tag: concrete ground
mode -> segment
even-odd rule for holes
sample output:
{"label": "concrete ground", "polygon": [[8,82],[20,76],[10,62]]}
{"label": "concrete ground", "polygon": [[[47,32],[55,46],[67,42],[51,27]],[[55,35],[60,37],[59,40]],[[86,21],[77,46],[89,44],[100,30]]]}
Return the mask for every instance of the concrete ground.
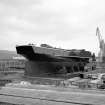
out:
{"label": "concrete ground", "polygon": [[16,104],[21,105],[59,105],[57,104],[62,105],[105,105],[105,91],[96,90],[92,90],[80,89],[71,87],[71,88],[58,87],[42,85],[35,85],[34,88],[30,89],[32,88],[28,89],[27,87],[22,88],[20,87],[13,87],[9,86],[3,87],[0,88],[0,102],[4,102]]}

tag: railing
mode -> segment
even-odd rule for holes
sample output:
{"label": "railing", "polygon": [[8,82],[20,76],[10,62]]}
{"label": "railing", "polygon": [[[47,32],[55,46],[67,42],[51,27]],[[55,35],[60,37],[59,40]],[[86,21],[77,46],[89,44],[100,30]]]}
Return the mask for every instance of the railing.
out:
{"label": "railing", "polygon": [[12,71],[10,70],[14,71],[12,70],[16,71],[14,70],[24,69],[25,67],[25,60],[15,60],[11,59],[9,60],[0,60],[0,71]]}

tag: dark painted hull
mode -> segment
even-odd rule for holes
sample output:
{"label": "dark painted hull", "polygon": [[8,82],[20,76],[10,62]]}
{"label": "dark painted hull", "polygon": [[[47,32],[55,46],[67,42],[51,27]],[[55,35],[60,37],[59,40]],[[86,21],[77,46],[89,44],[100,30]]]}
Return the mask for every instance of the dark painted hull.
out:
{"label": "dark painted hull", "polygon": [[17,46],[16,49],[17,49],[17,53],[22,55],[29,60],[26,62],[26,66],[25,75],[32,76],[37,76],[54,75],[58,74],[60,75],[73,72],[83,71],[84,69],[85,64],[88,62],[89,58],[90,57],[84,57],[72,56],[68,56],[69,52],[65,51],[67,50],[62,50],[62,48],[59,52],[59,49],[53,49],[55,50],[51,49],[44,48],[33,46]]}

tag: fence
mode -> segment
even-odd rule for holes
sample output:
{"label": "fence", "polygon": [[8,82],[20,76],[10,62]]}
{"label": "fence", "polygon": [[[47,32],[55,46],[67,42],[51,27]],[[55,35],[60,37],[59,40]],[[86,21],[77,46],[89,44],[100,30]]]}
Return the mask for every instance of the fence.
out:
{"label": "fence", "polygon": [[10,71],[23,70],[25,69],[25,60],[21,60],[9,59],[5,60],[7,59],[3,60],[5,59],[1,60],[0,61],[0,71],[5,71],[3,72],[8,71]]}

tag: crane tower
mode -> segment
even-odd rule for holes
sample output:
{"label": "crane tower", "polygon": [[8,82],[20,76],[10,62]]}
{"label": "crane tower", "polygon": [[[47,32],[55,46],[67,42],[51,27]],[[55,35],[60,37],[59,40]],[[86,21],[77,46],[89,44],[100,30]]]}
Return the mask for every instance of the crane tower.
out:
{"label": "crane tower", "polygon": [[99,28],[97,26],[96,32],[96,36],[98,36],[99,44],[100,49],[99,54],[99,62],[105,62],[105,43],[101,35]]}

